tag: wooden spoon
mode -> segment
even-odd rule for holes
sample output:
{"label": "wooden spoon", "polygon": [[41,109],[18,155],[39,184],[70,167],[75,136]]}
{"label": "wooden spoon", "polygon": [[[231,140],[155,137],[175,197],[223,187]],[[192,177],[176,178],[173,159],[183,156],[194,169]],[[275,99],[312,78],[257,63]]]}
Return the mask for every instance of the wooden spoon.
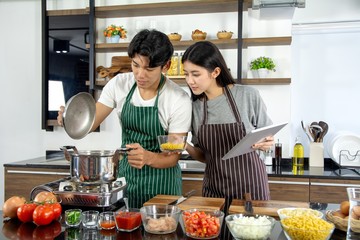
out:
{"label": "wooden spoon", "polygon": [[323,139],[326,134],[327,134],[328,130],[328,128],[329,128],[327,123],[323,121],[319,121],[319,126],[321,126],[323,130],[320,134],[319,138],[319,142],[323,142]]}

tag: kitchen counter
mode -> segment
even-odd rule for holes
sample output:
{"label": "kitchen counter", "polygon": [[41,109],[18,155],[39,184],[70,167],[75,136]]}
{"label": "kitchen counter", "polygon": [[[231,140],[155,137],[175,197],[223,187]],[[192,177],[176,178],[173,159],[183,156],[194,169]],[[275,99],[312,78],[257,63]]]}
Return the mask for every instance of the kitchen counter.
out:
{"label": "kitchen counter", "polygon": [[[49,234],[53,234],[55,230],[60,234],[55,239],[84,239],[85,235],[94,234],[98,236],[96,239],[147,239],[167,239],[171,240],[182,239],[192,239],[185,236],[179,224],[176,232],[165,235],[157,235],[146,233],[142,227],[131,233],[120,232],[115,230],[106,231],[92,230],[84,230],[81,228],[66,228],[62,217],[60,224],[54,221],[52,225],[38,227],[32,223],[21,223],[18,219],[4,220],[2,216],[2,212],[0,210],[0,223],[2,230],[0,234],[0,239],[15,239],[11,236],[18,236],[18,239],[36,239],[32,237],[38,234],[42,234],[44,240],[46,233],[49,238]],[[286,238],[279,222],[277,222],[268,240],[285,240]],[[321,205],[321,210],[317,204],[309,204],[314,208],[326,213],[326,210],[339,208],[339,204],[325,204]],[[346,233],[342,231],[335,229],[331,239],[335,240],[340,239],[346,239]],[[79,238],[69,238],[70,233],[79,235]]]}
{"label": "kitchen counter", "polygon": [[[353,180],[360,180],[360,172],[356,169],[341,169],[336,163],[330,159],[324,159],[324,167],[307,167],[307,159],[305,159],[305,167],[302,169],[293,169],[291,163],[291,159],[282,159],[282,165],[278,167],[270,166],[266,166],[267,172],[269,177],[290,177],[319,178]],[[40,168],[49,169],[69,169],[70,167],[69,162],[64,157],[63,152],[56,152],[49,154],[46,156],[15,162],[4,164],[4,167]],[[189,155],[182,155],[181,159],[179,163],[183,173],[203,173],[205,168],[205,164],[191,159]]]}

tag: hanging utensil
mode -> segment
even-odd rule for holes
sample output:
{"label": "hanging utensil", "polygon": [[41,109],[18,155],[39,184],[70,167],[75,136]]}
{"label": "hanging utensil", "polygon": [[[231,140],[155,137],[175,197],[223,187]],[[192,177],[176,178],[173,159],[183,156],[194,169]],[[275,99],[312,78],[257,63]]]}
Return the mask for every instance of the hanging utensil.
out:
{"label": "hanging utensil", "polygon": [[308,131],[306,130],[305,125],[302,119],[301,121],[301,125],[303,130],[307,136],[310,142],[314,141],[313,140],[313,139]]}

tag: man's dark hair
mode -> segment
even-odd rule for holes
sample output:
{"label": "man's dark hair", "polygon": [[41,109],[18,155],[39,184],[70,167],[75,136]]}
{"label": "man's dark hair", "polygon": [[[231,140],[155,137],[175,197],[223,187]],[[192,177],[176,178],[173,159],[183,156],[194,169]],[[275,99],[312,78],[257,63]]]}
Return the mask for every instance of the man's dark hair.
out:
{"label": "man's dark hair", "polygon": [[149,59],[149,67],[151,68],[160,66],[162,67],[166,65],[166,64],[171,58],[173,54],[174,50],[173,46],[169,39],[167,35],[159,31],[155,30],[149,30],[145,29],[136,34],[130,43],[128,49],[128,57],[132,58],[137,54],[148,57]]}

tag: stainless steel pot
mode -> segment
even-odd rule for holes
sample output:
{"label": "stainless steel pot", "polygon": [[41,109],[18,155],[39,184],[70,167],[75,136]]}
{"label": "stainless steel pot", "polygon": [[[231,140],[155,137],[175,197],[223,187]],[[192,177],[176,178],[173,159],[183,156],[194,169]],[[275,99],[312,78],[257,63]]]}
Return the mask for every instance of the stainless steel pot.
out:
{"label": "stainless steel pot", "polygon": [[[59,149],[64,150],[65,158],[70,161],[70,173],[72,181],[87,184],[97,184],[108,183],[114,181],[117,177],[119,157],[122,150],[118,149],[113,151],[109,150],[78,151],[75,146],[64,146]],[[69,152],[68,149],[72,149],[74,151]]]}

